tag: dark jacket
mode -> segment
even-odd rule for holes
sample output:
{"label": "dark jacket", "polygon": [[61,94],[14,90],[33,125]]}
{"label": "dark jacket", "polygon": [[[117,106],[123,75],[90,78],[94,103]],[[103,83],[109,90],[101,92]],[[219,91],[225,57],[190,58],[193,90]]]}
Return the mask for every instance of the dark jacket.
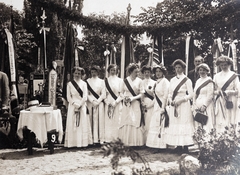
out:
{"label": "dark jacket", "polygon": [[188,72],[188,77],[192,82],[193,89],[195,86],[195,82],[196,84],[197,78],[198,80],[200,76],[199,75],[196,71],[195,73],[195,69],[192,70]]}
{"label": "dark jacket", "polygon": [[9,81],[7,75],[3,72],[0,71],[0,103],[2,103],[2,107],[1,105],[0,108],[5,107],[3,106],[8,106],[9,104],[10,89],[9,88]]}

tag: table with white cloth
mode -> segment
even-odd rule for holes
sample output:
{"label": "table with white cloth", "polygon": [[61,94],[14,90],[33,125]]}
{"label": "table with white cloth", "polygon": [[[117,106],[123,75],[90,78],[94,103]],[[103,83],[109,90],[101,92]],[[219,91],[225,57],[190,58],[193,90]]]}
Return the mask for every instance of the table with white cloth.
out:
{"label": "table with white cloth", "polygon": [[58,141],[61,143],[63,136],[62,117],[61,112],[59,109],[50,111],[44,111],[44,109],[41,111],[28,111],[24,110],[20,111],[19,121],[18,122],[17,133],[20,139],[23,139],[23,128],[27,128],[29,132],[28,135],[28,152],[30,156],[32,153],[31,132],[32,132],[36,135],[36,139],[40,142],[42,148],[44,143],[48,141],[50,152],[51,153],[55,152],[54,151],[54,143],[56,138],[56,134],[58,131]]}

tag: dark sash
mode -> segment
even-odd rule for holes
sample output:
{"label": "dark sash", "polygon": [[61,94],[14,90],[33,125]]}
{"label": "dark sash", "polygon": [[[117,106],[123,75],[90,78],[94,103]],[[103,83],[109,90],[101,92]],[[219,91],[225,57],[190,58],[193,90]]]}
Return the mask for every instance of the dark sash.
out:
{"label": "dark sash", "polygon": [[211,82],[213,82],[213,81],[209,79],[209,80],[206,81],[199,86],[196,91],[196,99],[197,99],[200,93],[200,90]]}
{"label": "dark sash", "polygon": [[83,96],[83,92],[76,82],[73,80],[71,82],[75,88],[79,93],[82,98]]}
{"label": "dark sash", "polygon": [[[141,114],[141,119],[140,126],[144,125],[143,126],[145,125],[144,114],[143,110],[141,109],[143,109],[142,104],[140,99],[136,99],[140,102]],[[133,96],[138,96],[136,94],[129,83],[127,79],[124,79],[124,82],[130,92]]]}
{"label": "dark sash", "polygon": [[115,101],[117,98],[117,97],[112,90],[108,82],[108,80],[109,79],[105,78],[105,84],[107,89]]}
{"label": "dark sash", "polygon": [[[224,91],[225,91],[230,84],[237,76],[236,74],[233,74],[225,83],[222,87],[221,90]],[[215,101],[219,98],[220,94],[218,94]]]}
{"label": "dark sash", "polygon": [[186,76],[177,86],[174,90],[173,92],[172,101],[174,100],[178,92],[178,91],[180,88],[188,79]]}
{"label": "dark sash", "polygon": [[[166,109],[163,110],[165,110],[163,114],[164,114],[165,118],[165,120],[164,127],[168,127],[169,125],[169,117],[167,113]],[[155,94],[156,100],[160,108],[162,108],[162,103],[160,99],[159,98],[155,92]],[[160,121],[160,125],[161,127],[162,120],[163,120],[161,116],[159,117],[161,117]]]}
{"label": "dark sash", "polygon": [[147,92],[145,89],[144,95],[150,99],[153,100],[155,98],[152,96],[148,93]]}
{"label": "dark sash", "polygon": [[87,84],[87,87],[88,89],[95,98],[98,99],[99,97],[99,96],[91,87],[87,81],[86,80]]}
{"label": "dark sash", "polygon": [[[82,98],[83,96],[83,92],[76,82],[73,80],[71,80],[71,82],[75,88],[79,93]],[[76,119],[76,127],[79,127],[80,123],[80,111],[75,111]]]}

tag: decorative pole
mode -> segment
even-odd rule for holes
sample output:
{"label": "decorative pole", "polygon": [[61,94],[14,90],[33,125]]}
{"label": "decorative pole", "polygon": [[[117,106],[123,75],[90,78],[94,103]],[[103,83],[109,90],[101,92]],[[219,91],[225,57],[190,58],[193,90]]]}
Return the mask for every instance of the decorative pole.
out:
{"label": "decorative pole", "polygon": [[44,44],[44,69],[47,70],[47,62],[46,47],[46,31],[49,32],[50,30],[50,28],[46,28],[45,25],[45,20],[47,17],[45,14],[45,10],[43,10],[43,13],[41,17],[42,19],[42,27],[39,32],[41,33],[39,34],[43,33],[44,41],[43,46]]}
{"label": "decorative pole", "polygon": [[131,9],[131,4],[129,2],[127,9],[127,23],[125,24],[129,25],[130,23],[130,12],[132,8]]}

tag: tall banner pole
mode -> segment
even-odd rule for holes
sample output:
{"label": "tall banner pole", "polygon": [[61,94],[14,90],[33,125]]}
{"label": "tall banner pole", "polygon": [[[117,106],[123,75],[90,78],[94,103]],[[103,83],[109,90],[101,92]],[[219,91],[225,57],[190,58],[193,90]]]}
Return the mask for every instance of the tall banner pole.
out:
{"label": "tall banner pole", "polygon": [[110,45],[106,44],[106,50],[104,51],[105,61],[105,77],[107,78],[108,77],[108,73],[107,69],[109,65],[109,58],[110,52],[108,48],[108,46]]}
{"label": "tall banner pole", "polygon": [[185,74],[187,77],[188,73],[188,69],[189,57],[189,48],[191,36],[187,35],[186,40],[185,53],[185,57],[186,67]]}

